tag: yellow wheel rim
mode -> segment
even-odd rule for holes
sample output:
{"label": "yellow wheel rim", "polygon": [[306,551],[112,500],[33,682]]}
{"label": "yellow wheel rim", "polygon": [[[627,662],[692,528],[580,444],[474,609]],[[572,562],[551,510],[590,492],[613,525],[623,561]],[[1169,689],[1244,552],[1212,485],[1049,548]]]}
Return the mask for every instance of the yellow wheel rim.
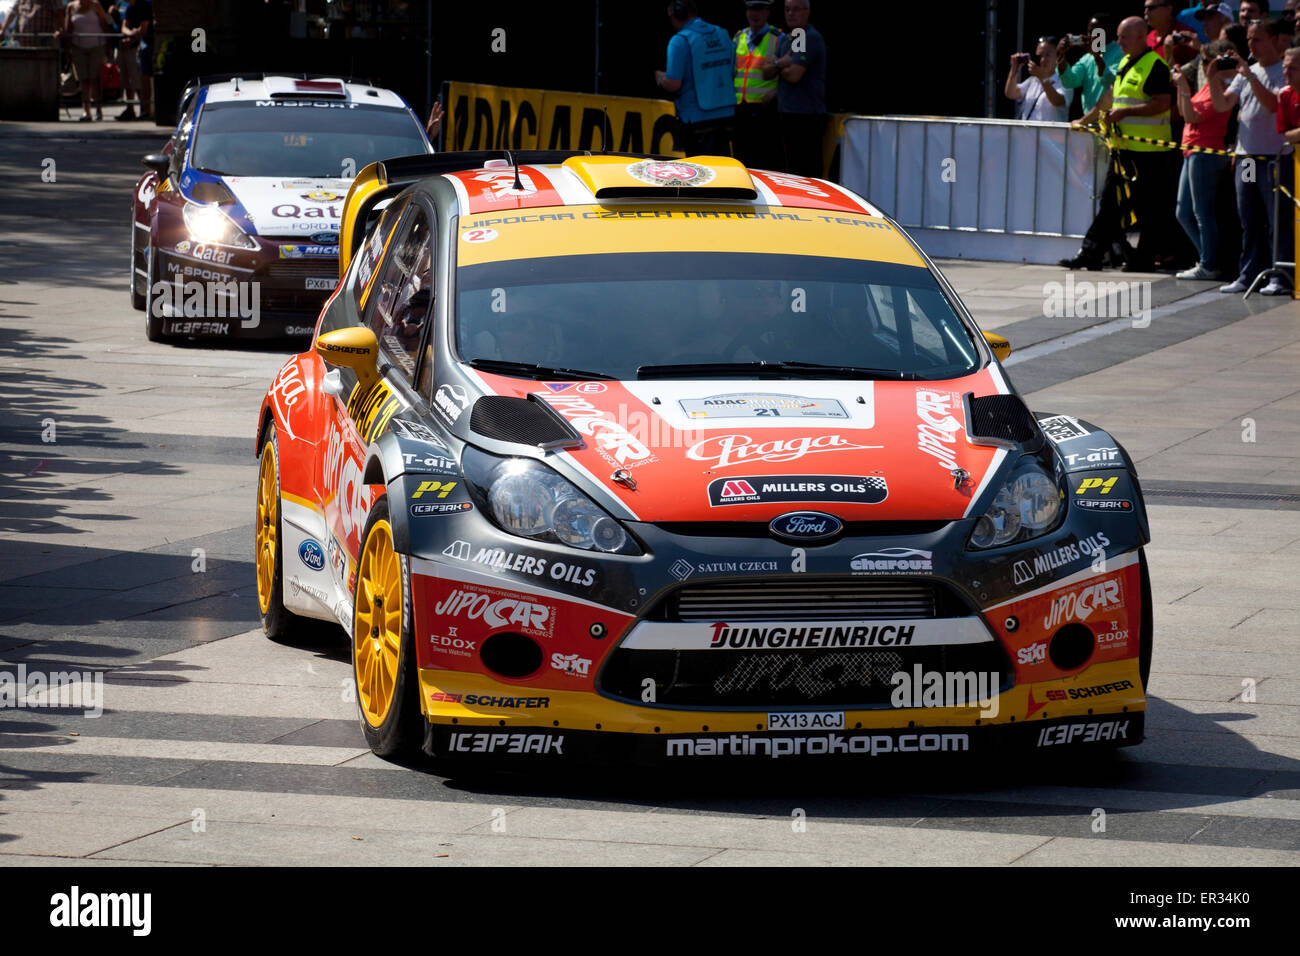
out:
{"label": "yellow wheel rim", "polygon": [[386,519],[375,522],[362,550],[357,571],[357,590],[353,633],[354,667],[360,705],[367,722],[376,728],[382,725],[392,706],[399,667],[403,613],[403,592],[400,560],[393,548],[391,527]]}
{"label": "yellow wheel rim", "polygon": [[275,559],[278,535],[278,487],[274,446],[268,442],[261,459],[256,514],[256,568],[258,600],[261,613],[266,614],[269,610],[275,571]]}

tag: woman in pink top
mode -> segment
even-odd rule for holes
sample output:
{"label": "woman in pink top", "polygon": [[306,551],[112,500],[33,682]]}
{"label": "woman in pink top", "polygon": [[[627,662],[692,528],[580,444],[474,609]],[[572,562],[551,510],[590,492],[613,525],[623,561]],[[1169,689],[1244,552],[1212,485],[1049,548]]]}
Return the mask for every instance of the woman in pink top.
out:
{"label": "woman in pink top", "polygon": [[[1176,212],[1179,221],[1198,253],[1197,265],[1176,274],[1178,279],[1208,280],[1217,278],[1218,231],[1214,211],[1218,180],[1230,163],[1229,156],[1185,151],[1179,184]],[[1216,41],[1203,47],[1201,58],[1207,83],[1193,95],[1190,76],[1177,67],[1171,70],[1177,95],[1178,108],[1185,122],[1182,140],[1183,147],[1198,146],[1223,150],[1231,111],[1217,112],[1213,106],[1211,92],[1215,85],[1222,91],[1234,73],[1217,71],[1214,60],[1232,49],[1228,41]]]}
{"label": "woman in pink top", "polygon": [[81,86],[83,110],[82,122],[92,120],[90,108],[94,104],[96,113],[95,119],[103,120],[100,98],[100,75],[105,62],[106,40],[101,34],[111,33],[111,23],[98,0],[72,0],[66,7],[64,29],[55,35],[67,37],[69,55],[75,75]]}

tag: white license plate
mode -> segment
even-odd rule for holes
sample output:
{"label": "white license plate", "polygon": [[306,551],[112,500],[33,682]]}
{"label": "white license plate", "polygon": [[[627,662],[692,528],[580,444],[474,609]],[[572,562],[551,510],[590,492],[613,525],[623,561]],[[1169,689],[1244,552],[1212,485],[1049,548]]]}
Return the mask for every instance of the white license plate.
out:
{"label": "white license plate", "polygon": [[305,282],[305,288],[308,290],[324,290],[328,291],[334,289],[338,280],[331,278],[306,277]]}
{"label": "white license plate", "polygon": [[817,712],[799,711],[797,712],[774,712],[768,714],[767,730],[843,729],[844,725],[844,712]]}

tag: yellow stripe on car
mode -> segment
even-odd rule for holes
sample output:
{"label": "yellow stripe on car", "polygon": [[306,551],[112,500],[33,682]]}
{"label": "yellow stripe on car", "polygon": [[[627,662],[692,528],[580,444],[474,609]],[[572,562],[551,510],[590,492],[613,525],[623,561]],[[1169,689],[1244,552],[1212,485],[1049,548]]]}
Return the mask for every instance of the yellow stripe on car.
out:
{"label": "yellow stripe on car", "polygon": [[882,218],[842,211],[797,208],[684,203],[680,205],[579,205],[528,209],[460,217],[459,266],[566,254],[575,255],[604,253],[616,249],[621,253],[680,251],[764,253],[771,252],[873,261],[925,267],[916,251],[896,228]]}

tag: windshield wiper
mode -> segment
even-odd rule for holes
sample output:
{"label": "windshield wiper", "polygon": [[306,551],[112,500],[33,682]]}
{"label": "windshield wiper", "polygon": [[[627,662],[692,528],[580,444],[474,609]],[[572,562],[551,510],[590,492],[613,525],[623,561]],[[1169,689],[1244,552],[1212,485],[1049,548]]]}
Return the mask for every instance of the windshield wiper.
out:
{"label": "windshield wiper", "polygon": [[916,373],[901,370],[850,366],[836,366],[794,361],[788,362],[758,361],[738,363],[695,363],[639,366],[637,375],[639,379],[686,377],[721,374],[798,375],[803,376],[866,379],[916,380]]}
{"label": "windshield wiper", "polygon": [[227,176],[232,174],[222,171],[215,170],[205,167],[198,166],[194,167],[197,171],[216,176]]}
{"label": "windshield wiper", "polygon": [[521,377],[581,380],[585,379],[616,380],[616,376],[603,373],[565,368],[558,368],[529,363],[477,358],[466,363],[476,369],[496,373]]}

